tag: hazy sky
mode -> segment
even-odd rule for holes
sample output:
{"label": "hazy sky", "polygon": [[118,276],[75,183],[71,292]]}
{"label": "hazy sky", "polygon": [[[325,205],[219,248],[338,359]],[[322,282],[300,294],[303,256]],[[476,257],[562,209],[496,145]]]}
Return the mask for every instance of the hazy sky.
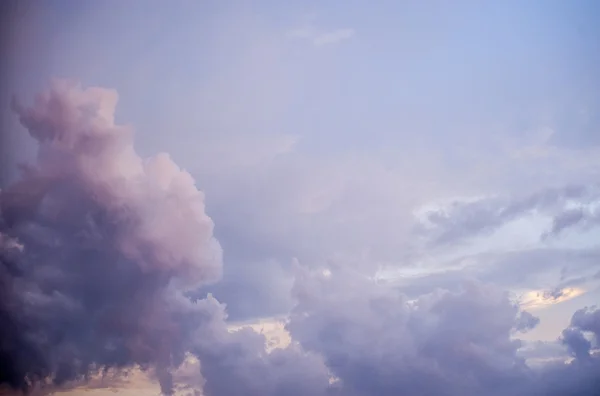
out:
{"label": "hazy sky", "polygon": [[[197,187],[206,194],[206,211],[215,223],[215,235],[223,249],[223,280],[198,292],[210,291],[226,305],[231,323],[286,316],[295,303],[291,293],[296,263],[312,268],[334,267],[392,284],[412,299],[439,288],[455,291],[467,280],[478,279],[507,291],[541,321],[524,339],[556,341],[576,310],[600,301],[600,178],[600,3],[592,0],[556,1],[350,1],[82,1],[50,0],[25,2],[12,30],[8,73],[10,85],[3,100],[12,92],[27,102],[54,77],[75,79],[85,86],[100,86],[118,91],[117,122],[135,127],[135,148],[143,157],[164,151],[195,178]],[[11,166],[2,170],[12,181],[16,162],[32,159],[36,147],[11,115],[6,117],[3,132]]]}

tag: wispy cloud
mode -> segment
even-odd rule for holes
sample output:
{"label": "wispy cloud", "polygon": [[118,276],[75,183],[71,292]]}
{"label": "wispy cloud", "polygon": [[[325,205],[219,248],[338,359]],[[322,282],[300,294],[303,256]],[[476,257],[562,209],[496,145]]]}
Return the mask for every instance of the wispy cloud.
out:
{"label": "wispy cloud", "polygon": [[297,39],[301,39],[309,41],[315,46],[319,47],[327,45],[333,45],[349,39],[355,36],[355,30],[351,28],[341,28],[330,30],[322,30],[312,26],[307,26],[301,28],[295,29],[288,32],[288,37]]}

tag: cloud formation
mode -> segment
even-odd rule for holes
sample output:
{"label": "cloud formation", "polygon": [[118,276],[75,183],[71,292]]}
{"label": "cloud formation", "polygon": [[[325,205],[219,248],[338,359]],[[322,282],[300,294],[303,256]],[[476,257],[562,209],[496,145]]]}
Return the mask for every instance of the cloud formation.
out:
{"label": "cloud formation", "polygon": [[[569,363],[560,360],[532,367],[520,353],[520,335],[536,327],[540,320],[510,299],[508,293],[478,281],[460,282],[460,287],[423,291],[408,296],[394,284],[381,283],[335,262],[325,272],[296,265],[291,297],[294,307],[285,325],[292,339],[289,345],[271,350],[264,335],[249,327],[233,329],[228,325],[226,307],[211,296],[191,292],[211,284],[218,285],[223,272],[221,247],[213,235],[213,222],[205,211],[204,196],[196,187],[193,178],[163,153],[144,161],[133,149],[133,131],[114,123],[117,92],[98,88],[85,88],[71,82],[57,81],[28,107],[14,101],[15,113],[39,146],[37,163],[24,167],[21,179],[1,192],[0,199],[0,383],[25,391],[51,389],[85,381],[96,374],[139,367],[154,374],[166,396],[179,389],[208,396],[342,395],[346,396],[410,394],[519,396],[576,394],[590,396],[598,389],[598,309],[588,308],[577,312],[560,340],[574,360]],[[562,192],[549,199],[529,198],[500,215],[529,209],[532,201],[554,208]],[[196,374],[173,375],[191,355],[199,361]]]}
{"label": "cloud formation", "polygon": [[132,130],[114,124],[114,112],[117,101],[116,92],[97,88],[82,89],[72,82],[54,82],[50,90],[38,95],[32,108],[15,103],[14,108],[22,123],[39,145],[37,163],[24,168],[21,180],[1,192],[2,238],[17,241],[23,246],[18,252],[8,243],[3,243],[1,276],[4,294],[1,303],[4,327],[2,333],[2,381],[23,389],[49,378],[57,384],[82,378],[98,367],[121,367],[131,364],[154,365],[160,370],[166,370],[181,352],[180,331],[169,309],[171,288],[190,288],[216,281],[221,275],[221,248],[212,235],[213,223],[204,211],[203,194],[197,190],[190,175],[180,169],[164,154],[143,161],[135,152],[132,145]]}
{"label": "cloud formation", "polygon": [[[266,362],[256,351],[264,351],[264,336],[242,332],[235,336],[228,335],[222,306],[211,297],[192,303],[183,293],[219,279],[222,271],[221,248],[212,235],[213,223],[204,210],[203,194],[197,190],[190,175],[179,169],[164,153],[144,161],[133,151],[131,130],[114,124],[114,111],[118,95],[113,91],[96,88],[83,89],[72,82],[57,81],[28,108],[16,103],[14,107],[22,123],[39,144],[38,163],[25,168],[22,179],[2,192],[2,254],[0,311],[3,323],[0,346],[1,382],[26,391],[49,382],[56,386],[85,379],[99,370],[138,366],[155,370],[164,394],[171,394],[173,389],[171,370],[183,363],[186,351],[205,356],[237,356],[239,347],[249,355],[242,362],[256,368]],[[293,365],[299,359],[287,358]],[[212,366],[207,363],[204,370],[209,371]],[[284,366],[277,364],[274,373]]]}
{"label": "cloud formation", "polygon": [[555,236],[566,229],[587,221],[592,227],[596,221],[597,211],[595,207],[600,199],[600,192],[596,184],[582,184],[550,188],[545,188],[527,195],[484,197],[467,201],[457,200],[441,207],[429,210],[423,215],[423,220],[418,226],[417,231],[423,233],[429,238],[432,245],[448,245],[462,242],[473,237],[491,233],[507,223],[532,214],[549,216],[552,220],[552,226],[544,236]]}

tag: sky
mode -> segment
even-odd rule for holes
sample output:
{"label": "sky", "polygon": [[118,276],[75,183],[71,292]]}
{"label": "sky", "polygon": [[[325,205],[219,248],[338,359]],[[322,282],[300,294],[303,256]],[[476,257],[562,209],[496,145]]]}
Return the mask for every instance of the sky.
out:
{"label": "sky", "polygon": [[[32,257],[32,222],[42,223],[45,204],[26,199],[45,180],[68,193],[43,192],[61,203],[76,198],[107,210],[104,202],[116,202],[139,217],[137,230],[113,220],[118,237],[97,281],[111,284],[125,265],[114,256],[143,264],[140,279],[156,272],[174,281],[165,286],[140,281],[140,297],[171,301],[178,288],[197,283],[185,293],[210,313],[212,328],[227,329],[212,349],[197,340],[197,332],[176,344],[200,360],[195,386],[209,396],[244,394],[275,395],[284,390],[317,394],[316,378],[325,373],[336,381],[326,392],[347,395],[380,394],[480,394],[501,381],[513,384],[494,395],[536,394],[565,376],[583,379],[600,366],[594,354],[600,332],[600,312],[592,308],[600,299],[600,49],[599,4],[593,0],[555,1],[383,1],[372,4],[356,1],[205,1],[201,2],[28,0],[12,7],[2,96],[2,197],[23,179],[26,207],[16,214],[9,198],[3,199],[0,248],[31,264],[24,273],[6,278],[9,285],[23,279],[46,295],[34,263],[47,254],[63,275],[92,281],[92,272],[67,265],[66,254],[82,244],[66,236],[48,253]],[[235,376],[257,374],[236,360],[232,344],[264,349],[255,336],[267,325],[267,342],[281,347],[261,360],[269,386],[257,386]],[[150,395],[169,388],[161,374],[164,355],[129,354],[126,362],[86,351],[85,356],[98,366],[158,366],[156,377],[143,380]],[[50,221],[58,231],[90,214],[76,206],[55,204],[67,211]],[[67,281],[53,291],[76,301],[90,297]],[[591,366],[544,366],[555,359],[582,361],[586,344]],[[537,380],[524,380],[516,366],[522,357],[527,369],[543,365]],[[110,285],[110,305],[130,300]],[[296,354],[303,356],[298,367],[280,364]],[[20,174],[20,163],[37,163],[36,171]],[[42,322],[55,329],[64,310]],[[549,389],[568,389],[576,383],[565,380]],[[131,330],[131,338],[150,336],[152,331]],[[238,378],[240,389],[233,389],[224,378]],[[110,386],[126,395],[133,385]],[[59,390],[76,396],[81,387]],[[176,374],[174,380],[186,381],[188,374]],[[57,376],[57,362],[46,370]],[[0,355],[9,364],[17,355]]]}

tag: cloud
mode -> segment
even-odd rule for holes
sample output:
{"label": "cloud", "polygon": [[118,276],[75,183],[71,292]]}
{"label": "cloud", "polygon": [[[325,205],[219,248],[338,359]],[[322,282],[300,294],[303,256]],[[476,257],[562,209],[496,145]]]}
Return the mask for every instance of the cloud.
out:
{"label": "cloud", "polygon": [[[592,359],[592,349],[596,349],[600,348],[600,311],[595,307],[586,307],[575,312],[572,318],[570,327],[564,330],[562,336],[563,342],[575,356],[576,358],[585,360]],[[583,335],[586,332],[591,333],[592,337],[591,341]]]}
{"label": "cloud", "polygon": [[[597,271],[597,237],[590,231],[594,211],[590,204],[574,208],[569,198],[547,207],[538,202],[512,212],[505,210],[551,187],[592,185],[598,174],[598,150],[594,146],[594,98],[589,68],[574,76],[569,71],[590,61],[580,45],[542,41],[551,35],[531,35],[531,22],[544,31],[548,17],[511,23],[512,35],[505,35],[502,21],[515,19],[508,8],[474,18],[463,18],[473,12],[432,13],[422,7],[388,7],[391,18],[378,18],[378,28],[353,26],[366,42],[377,42],[376,56],[359,56],[352,62],[334,57],[311,56],[293,44],[317,45],[316,35],[324,35],[323,44],[337,37],[330,28],[307,30],[292,44],[271,21],[285,19],[285,9],[260,9],[235,8],[233,19],[228,7],[153,7],[119,6],[85,7],[67,19],[54,17],[55,9],[44,7],[51,15],[23,23],[39,35],[28,35],[21,58],[20,93],[51,74],[77,75],[87,82],[117,86],[122,97],[117,114],[136,125],[136,150],[144,158],[157,151],[168,150],[173,161],[194,176],[196,186],[205,193],[206,214],[215,223],[213,233],[223,250],[223,278],[201,288],[195,296],[203,310],[192,309],[185,317],[199,326],[174,317],[173,322],[213,340],[214,349],[238,349],[245,362],[230,356],[217,373],[206,378],[215,394],[224,380],[239,380],[240,387],[257,388],[247,367],[269,370],[268,337],[249,348],[255,338],[226,336],[221,323],[284,314],[294,307],[292,262],[295,256],[308,266],[336,265],[370,276],[380,268],[404,277],[399,281],[387,280],[409,305],[442,287],[445,295],[461,295],[463,283],[478,279],[519,295],[533,290],[547,304],[535,312],[542,321],[531,333],[511,335],[531,339],[549,321],[557,324],[549,337],[558,336],[578,304],[592,303]],[[68,232],[47,232],[62,227],[69,216],[49,222],[30,210],[33,206],[51,210],[45,191],[44,181],[12,187],[5,195],[6,234],[2,268],[24,279],[39,257],[76,257],[54,243],[72,239]],[[423,234],[414,235],[412,211],[424,203],[455,196],[477,197],[478,204],[447,213]],[[148,238],[180,251],[171,235],[182,235],[169,229],[170,221],[152,212],[165,206],[152,200],[141,217]],[[173,382],[203,389],[202,367],[198,365],[182,378],[173,370]],[[480,27],[499,43],[491,52],[480,46]],[[41,295],[55,291],[56,274],[43,274]],[[516,327],[526,329],[535,321],[523,313],[515,313]],[[187,306],[174,290],[167,312]],[[563,301],[569,289],[588,291],[579,298]],[[227,317],[215,301],[205,302],[208,291],[226,305]],[[156,35],[153,46],[136,46],[143,38]],[[182,345],[199,346],[182,330]],[[364,324],[357,319],[347,326],[357,333]],[[333,275],[340,289],[354,285]],[[353,389],[339,380],[336,392]],[[315,353],[323,377],[322,355]],[[158,293],[156,306],[162,306],[163,293]],[[300,361],[306,350],[292,353]],[[401,34],[386,34],[400,26]],[[63,345],[73,344],[69,333]],[[581,364],[570,368],[581,374]],[[145,372],[155,378],[154,368]],[[75,261],[88,263],[86,256]]]}
{"label": "cloud", "polygon": [[[164,153],[143,161],[133,149],[131,131],[114,123],[113,113],[117,100],[116,92],[98,88],[84,88],[72,82],[57,81],[29,107],[15,103],[14,107],[22,123],[39,144],[37,163],[26,167],[21,180],[1,192],[2,236],[0,313],[3,325],[0,335],[0,383],[18,389],[51,389],[82,381],[100,371],[138,366],[154,370],[165,396],[173,393],[172,371],[183,363],[188,352],[202,358],[202,374],[207,380],[207,394],[273,394],[275,386],[286,389],[305,389],[307,394],[317,394],[319,375],[324,386],[328,384],[327,370],[292,348],[266,355],[265,336],[247,329],[232,333],[228,331],[222,306],[212,296],[193,301],[183,295],[186,291],[217,281],[222,273],[222,250],[213,236],[213,223],[205,211],[204,194],[197,189],[191,176],[180,168]],[[255,370],[268,374],[272,383],[247,376]],[[231,384],[239,387],[236,393]]]}
{"label": "cloud", "polygon": [[[396,284],[376,281],[366,275],[374,273],[339,256],[321,269],[318,261],[305,268],[293,261],[288,284],[273,292],[265,288],[274,284],[257,264],[221,283],[223,252],[212,231],[218,227],[207,213],[209,202],[188,173],[180,169],[165,153],[143,160],[134,150],[132,130],[115,124],[116,91],[83,87],[72,82],[57,81],[28,107],[15,102],[15,113],[39,145],[37,162],[25,167],[21,179],[1,192],[0,255],[0,383],[18,389],[48,391],[75,387],[108,370],[118,373],[139,368],[158,382],[164,395],[180,391],[210,396],[345,395],[396,394],[400,391],[417,394],[510,396],[575,394],[592,395],[599,362],[593,351],[598,338],[597,311],[591,308],[576,312],[561,339],[574,360],[570,363],[552,359],[533,368],[520,353],[520,335],[537,327],[540,320],[513,301],[508,293],[480,281],[442,276],[442,288],[426,290],[413,281],[414,291],[409,296]],[[265,302],[287,294],[292,311],[285,321],[290,340],[275,323],[267,333],[262,326],[230,326],[226,306],[212,296],[197,291],[212,285],[217,290],[241,275],[249,275]],[[314,250],[320,250],[322,241],[335,246],[334,240],[325,238],[331,229],[319,230],[318,213],[338,217],[333,201],[345,208],[367,208],[376,196],[384,201],[398,196],[385,188],[389,179],[371,180],[372,169],[332,189],[316,211],[298,211],[313,220],[297,224],[282,242],[301,241],[299,230],[315,229]],[[532,207],[554,208],[572,195],[561,188],[558,193],[544,193],[508,204],[501,202],[504,211],[494,217],[496,201],[481,210],[495,227],[507,213],[521,213]],[[534,260],[516,276],[498,264],[473,270],[474,278],[495,278],[512,285],[542,264]],[[304,199],[297,199],[278,209],[284,214],[307,207]],[[343,219],[340,231],[360,222],[364,215],[356,209],[356,219]],[[416,195],[406,199],[399,213],[410,215]],[[514,267],[525,256],[496,256],[498,262],[509,257]],[[465,235],[477,234],[486,226],[476,222]],[[437,222],[450,231],[465,222]],[[560,271],[559,258],[553,265],[566,283],[568,271]],[[579,266],[586,268],[593,255],[584,255]],[[231,284],[225,296],[244,289]],[[338,194],[348,188],[357,193],[341,198]],[[585,190],[576,189],[576,198],[587,197]],[[327,187],[330,180],[326,176],[318,182]],[[548,293],[548,297],[558,299],[561,292]],[[389,216],[374,209],[369,215]],[[353,236],[366,237],[373,228]],[[276,349],[272,336],[281,337]],[[458,218],[469,217],[461,208]],[[284,245],[290,254],[295,244]],[[410,227],[400,228],[409,237]],[[233,211],[237,220],[247,218]],[[270,254],[275,245],[263,247]],[[435,285],[429,278],[426,287]]]}
{"label": "cloud", "polygon": [[[463,287],[456,292],[438,291],[409,300],[396,289],[381,285],[338,268],[328,276],[305,272],[299,276],[295,289],[298,303],[287,326],[293,339],[298,341],[305,349],[322,354],[328,366],[347,394],[356,395],[380,394],[385,395],[397,394],[401,390],[409,394],[478,395],[576,394],[593,395],[592,388],[587,386],[596,379],[592,368],[577,366],[581,361],[568,365],[564,360],[537,368],[529,367],[519,351],[522,344],[516,337],[517,331],[525,331],[537,326],[537,319],[510,301],[507,294],[480,283],[463,283]],[[547,385],[551,375],[559,385],[553,389]],[[559,347],[547,357],[561,356]],[[580,382],[569,381],[570,375],[576,375]],[[593,358],[591,364],[597,368],[600,362]],[[586,316],[582,323],[593,322]],[[578,323],[577,317],[584,315],[574,315],[573,322]]]}
{"label": "cloud", "polygon": [[569,360],[570,356],[567,349],[563,343],[558,340],[554,340],[552,341],[543,341],[523,342],[521,347],[518,351],[519,356],[525,358],[527,363],[530,367],[539,368],[547,364],[559,364]]}
{"label": "cloud", "polygon": [[[411,268],[391,270],[386,274],[386,281],[393,284],[411,296],[434,291],[437,287],[454,291],[461,282],[471,279],[492,283],[504,289],[508,289],[523,296],[525,301],[542,299],[547,302],[555,302],[564,301],[587,290],[594,289],[594,285],[598,278],[595,264],[600,257],[600,251],[596,248],[568,248],[534,247],[536,248],[517,249],[502,251],[489,251],[449,258],[436,257],[435,266],[424,270],[416,274],[410,274]],[[551,297],[557,291],[562,291],[564,296]]]}
{"label": "cloud", "polygon": [[[420,273],[424,278],[416,279],[412,276],[400,281],[409,289],[431,290],[438,280],[451,288],[454,278],[477,278],[522,291],[572,287],[562,282],[571,282],[583,275],[589,282],[597,252],[589,247],[569,247],[560,234],[551,238],[543,237],[552,227],[552,220],[572,204],[591,206],[597,199],[597,188],[593,185],[568,185],[515,194],[479,196],[471,200],[459,199],[430,207],[417,216],[412,213],[433,196],[444,192],[447,186],[428,187],[423,180],[442,174],[436,166],[431,170],[398,168],[391,171],[382,164],[368,160],[347,161],[343,158],[317,159],[295,152],[278,158],[267,166],[244,171],[216,188],[208,182],[210,210],[217,222],[216,232],[225,248],[225,259],[230,265],[225,275],[231,280],[210,289],[221,299],[230,303],[232,316],[237,320],[282,314],[291,308],[289,293],[291,275],[289,269],[293,257],[310,264],[338,261],[372,275],[383,267],[393,278],[408,273]],[[568,279],[559,280],[562,268],[571,268]],[[451,174],[446,174],[448,181],[454,180]]]}
{"label": "cloud", "polygon": [[510,339],[511,328],[515,327],[518,310],[500,293],[489,292],[475,285],[467,285],[466,291],[455,294],[441,292],[423,296],[416,301],[408,301],[400,293],[382,288],[349,274],[337,274],[330,278],[305,278],[295,287],[299,302],[288,326],[293,338],[298,340],[305,348],[322,353],[334,374],[356,394],[393,394],[401,389],[410,394],[475,394],[491,390],[491,383],[504,379],[512,382],[525,368],[516,356],[518,344]]}
{"label": "cloud", "polygon": [[293,30],[288,32],[288,37],[310,41],[314,46],[319,47],[337,44],[343,41],[348,40],[355,36],[355,30],[350,28],[341,28],[327,31],[318,29],[312,26],[309,26]]}
{"label": "cloud", "polygon": [[561,303],[577,297],[585,293],[585,290],[578,288],[566,288],[562,289],[558,288],[550,291],[531,291],[526,293],[520,297],[522,307],[529,309],[541,308],[550,305]]}
{"label": "cloud", "polygon": [[221,275],[221,248],[212,235],[213,223],[204,210],[204,195],[197,190],[190,175],[180,169],[164,154],[143,161],[133,150],[130,130],[114,124],[113,114],[117,101],[116,92],[97,88],[83,89],[72,82],[56,81],[48,91],[37,96],[34,106],[25,107],[15,102],[14,108],[22,123],[39,144],[37,163],[26,168],[20,181],[1,192],[2,231],[23,245],[21,255],[2,256],[2,280],[4,295],[1,302],[3,317],[1,360],[3,367],[1,381],[23,389],[49,379],[57,385],[85,377],[98,366],[121,367],[131,364],[150,364],[166,371],[180,340],[175,336],[177,326],[168,311],[170,289],[175,286],[185,289],[216,281]]}
{"label": "cloud", "polygon": [[[455,80],[463,62],[457,63],[452,73],[439,73],[418,63],[428,58],[437,67],[452,59],[436,57],[436,47],[447,35],[429,20],[424,25],[421,18],[432,14],[395,13],[420,30],[387,43],[382,31],[347,24],[326,26],[306,19],[291,27],[313,26],[316,33],[325,33],[337,27],[354,27],[364,40],[380,42],[385,62],[372,63],[373,57],[359,57],[347,71],[380,70],[364,81],[341,70],[334,56],[324,64],[321,56],[301,56],[291,44],[261,11],[244,9],[212,13],[192,7],[174,7],[168,14],[154,6],[139,14],[132,5],[115,11],[110,5],[81,19],[72,36],[80,39],[53,40],[53,56],[62,75],[74,73],[88,81],[102,81],[118,87],[123,99],[120,109],[137,127],[137,146],[142,154],[166,149],[181,167],[193,174],[198,186],[206,193],[207,212],[216,224],[214,232],[224,249],[224,281],[210,288],[219,301],[227,302],[231,320],[284,313],[291,307],[289,264],[295,255],[307,263],[335,260],[373,272],[381,265],[418,267],[430,251],[414,253],[413,236],[406,234],[411,206],[450,194],[495,195],[528,194],[514,185],[536,188],[545,183],[560,183],[571,163],[599,157],[596,153],[570,152],[566,162],[563,147],[552,147],[554,125],[544,120],[535,126],[526,108],[518,111],[534,132],[531,150],[546,153],[552,161],[537,157],[512,158],[508,152],[524,145],[520,136],[523,125],[497,130],[495,124],[506,122],[512,99],[491,108],[473,107],[463,81]],[[495,97],[484,92],[490,80],[498,93],[508,87],[504,77],[499,84],[486,76],[466,88],[482,87],[475,96],[476,106]],[[460,113],[470,119],[488,114],[466,139]],[[512,134],[519,135],[505,152],[486,140]],[[153,32],[160,32],[156,45],[148,47],[132,45]],[[397,52],[383,49],[390,44],[416,56],[398,64]],[[123,15],[137,16],[140,29],[131,31],[131,20]],[[109,35],[123,37],[115,40],[104,34],[107,24],[115,27]],[[430,257],[436,267],[445,267],[446,260]],[[343,95],[340,83],[360,95]],[[569,172],[569,178],[583,174],[581,167]],[[203,15],[207,23],[197,23],[193,15]],[[415,156],[415,139],[424,143]],[[474,243],[490,234],[473,234]],[[194,52],[187,49],[190,38],[196,43]],[[521,240],[521,233],[516,230],[512,239]],[[298,43],[313,46],[309,38]],[[511,91],[514,97],[523,97],[518,91]],[[314,34],[308,29],[299,36]],[[522,77],[519,87],[528,86]]]}
{"label": "cloud", "polygon": [[254,317],[278,315],[288,312],[292,305],[289,295],[292,275],[290,270],[294,257],[311,265],[336,260],[368,272],[376,272],[378,260],[402,256],[410,221],[410,208],[421,196],[430,193],[419,186],[420,175],[413,171],[416,187],[409,192],[403,192],[403,183],[409,182],[403,172],[390,172],[381,164],[347,158],[316,158],[300,152],[294,152],[276,159],[267,166],[241,169],[232,177],[215,175],[202,181],[206,188],[208,210],[216,222],[215,231],[224,249],[224,283],[206,288],[230,306],[232,320],[244,320]]}
{"label": "cloud", "polygon": [[590,205],[577,208],[567,208],[554,217],[552,227],[544,236],[547,237],[557,236],[563,233],[567,230],[575,228],[584,229],[591,229],[600,225],[600,211],[597,204],[593,205]]}
{"label": "cloud", "polygon": [[491,233],[510,222],[532,214],[539,215],[545,215],[551,218],[553,222],[552,229],[548,233],[557,234],[563,229],[576,224],[582,220],[584,216],[579,209],[569,209],[575,203],[585,206],[594,205],[600,198],[598,187],[594,184],[588,185],[567,185],[560,187],[541,189],[528,195],[483,197],[478,199],[463,201],[458,200],[438,208],[432,208],[421,214],[422,221],[416,229],[430,240],[431,245],[445,245],[462,242],[466,239]]}

